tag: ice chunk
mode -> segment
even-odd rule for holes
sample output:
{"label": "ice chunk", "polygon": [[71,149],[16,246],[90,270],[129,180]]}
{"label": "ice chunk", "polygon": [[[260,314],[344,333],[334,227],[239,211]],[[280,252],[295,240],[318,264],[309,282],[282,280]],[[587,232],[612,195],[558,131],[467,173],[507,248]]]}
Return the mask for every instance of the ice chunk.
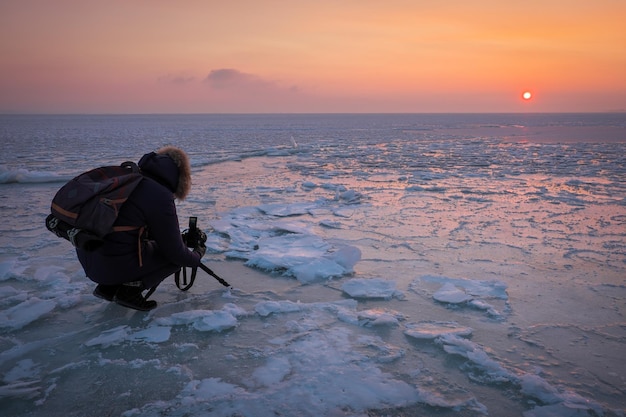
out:
{"label": "ice chunk", "polygon": [[397,290],[395,282],[378,278],[366,279],[355,278],[344,283],[341,288],[343,292],[354,298],[375,298],[390,299],[394,297],[399,298],[403,296],[402,292]]}
{"label": "ice chunk", "polygon": [[0,312],[0,328],[20,329],[46,315],[56,308],[56,302],[52,300],[42,300],[36,297],[34,297],[24,301],[19,304],[8,309]]}
{"label": "ice chunk", "polygon": [[425,321],[423,322],[407,324],[404,334],[415,339],[434,339],[446,335],[452,335],[466,337],[471,335],[473,330],[468,327],[462,326],[455,322],[445,321]]}
{"label": "ice chunk", "polygon": [[433,298],[437,301],[445,303],[456,304],[464,303],[472,299],[472,296],[469,295],[464,291],[451,283],[445,283],[439,290],[433,294]]}
{"label": "ice chunk", "polygon": [[297,280],[305,284],[323,281],[335,277],[339,277],[343,275],[347,272],[346,269],[333,260],[324,258],[313,259],[311,262],[294,266],[291,270],[291,274],[295,276]]}
{"label": "ice chunk", "polygon": [[493,359],[477,344],[453,334],[444,334],[436,339],[436,342],[442,345],[444,351],[450,354],[457,355],[467,358],[475,367],[481,371],[481,376],[474,375],[473,379],[483,382],[493,383],[504,382],[518,382],[518,376],[504,368],[500,363]]}
{"label": "ice chunk", "polygon": [[301,311],[302,307],[299,303],[295,303],[291,301],[286,300],[282,301],[271,301],[261,302],[255,305],[254,310],[260,315],[264,317],[274,313],[284,313]]}
{"label": "ice chunk", "polygon": [[239,390],[235,385],[223,382],[220,378],[208,378],[200,381],[198,380],[193,380],[187,384],[181,393],[183,400],[183,405],[189,405],[201,401],[206,401],[235,393]]}
{"label": "ice chunk", "polygon": [[360,249],[349,246],[342,247],[331,253],[333,247],[317,236],[304,234],[289,234],[285,235],[261,238],[258,243],[258,249],[250,255],[245,265],[271,271],[282,271],[286,275],[295,276],[300,282],[310,283],[344,275],[352,272],[355,264],[360,258]]}
{"label": "ice chunk", "polygon": [[419,278],[411,284],[412,287],[417,287],[420,281],[426,282],[439,283],[443,285],[450,284],[460,289],[473,298],[493,298],[507,300],[508,296],[506,292],[507,287],[506,283],[500,281],[494,280],[489,281],[458,278],[453,278],[442,276],[426,275]]}
{"label": "ice chunk", "polygon": [[266,214],[279,217],[283,217],[307,214],[309,209],[313,208],[315,203],[301,202],[303,203],[283,204],[266,204],[258,206],[258,209],[262,212]]}
{"label": "ice chunk", "polygon": [[105,331],[100,334],[100,335],[85,342],[85,346],[94,346],[99,345],[105,348],[110,346],[119,344],[126,340],[130,332],[130,327],[126,325],[122,325]]}
{"label": "ice chunk", "polygon": [[134,333],[130,337],[131,340],[148,342],[149,343],[161,343],[169,340],[171,332],[171,326],[164,326],[153,325],[145,329]]}
{"label": "ice chunk", "polygon": [[155,320],[156,323],[162,326],[185,325],[190,325],[198,331],[213,331],[218,332],[235,327],[237,324],[237,318],[232,315],[230,311],[223,310],[219,311],[213,310],[191,310],[178,313],[175,313],[168,317],[162,317]]}
{"label": "ice chunk", "polygon": [[25,359],[18,362],[15,367],[7,372],[3,377],[3,382],[8,383],[14,383],[21,380],[30,380],[38,378],[40,373],[39,367],[35,363],[32,359]]}
{"label": "ice chunk", "polygon": [[246,265],[253,266],[266,270],[273,270],[290,269],[298,265],[306,264],[321,257],[326,253],[331,246],[318,237],[309,235],[292,234],[283,236],[269,237],[260,239],[258,243],[258,250],[253,253],[247,261]]}
{"label": "ice chunk", "polygon": [[327,256],[327,257],[343,267],[347,273],[353,272],[354,266],[358,263],[361,258],[361,253],[360,249],[354,246],[343,246],[336,251]]}
{"label": "ice chunk", "polygon": [[403,320],[405,317],[400,313],[392,310],[376,309],[370,309],[366,310],[358,311],[357,317],[360,325],[368,327],[377,326],[396,326],[399,324],[399,320]]}

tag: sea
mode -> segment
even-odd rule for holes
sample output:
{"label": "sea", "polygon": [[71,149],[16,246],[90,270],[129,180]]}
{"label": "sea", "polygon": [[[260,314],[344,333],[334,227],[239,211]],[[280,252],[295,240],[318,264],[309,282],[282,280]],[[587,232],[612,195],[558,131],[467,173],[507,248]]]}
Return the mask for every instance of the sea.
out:
{"label": "sea", "polygon": [[[626,113],[513,114],[244,114],[142,115],[0,115],[0,407],[2,416],[311,416],[353,417],[422,416],[626,416]],[[188,199],[176,203],[182,233],[193,216],[209,238],[203,263],[226,282],[225,286],[200,269],[193,287],[183,292],[168,277],[152,296],[159,306],[150,312],[138,312],[96,298],[70,243],[49,232],[44,225],[54,194],[67,181],[88,169],[135,160],[165,145],[178,146],[190,155],[193,183]]]}

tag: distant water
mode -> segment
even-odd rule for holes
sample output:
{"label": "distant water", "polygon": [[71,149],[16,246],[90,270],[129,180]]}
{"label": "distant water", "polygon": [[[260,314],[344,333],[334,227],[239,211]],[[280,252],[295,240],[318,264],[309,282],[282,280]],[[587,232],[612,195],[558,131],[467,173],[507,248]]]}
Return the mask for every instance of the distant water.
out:
{"label": "distant water", "polygon": [[456,140],[467,141],[483,140],[488,141],[564,144],[573,142],[599,144],[625,142],[626,116],[622,113],[604,114],[422,114],[282,115],[142,115],[107,116],[103,115],[61,116],[0,116],[0,126],[4,152],[0,158],[0,163],[10,169],[19,168],[74,172],[89,168],[95,162],[112,163],[122,158],[132,158],[164,144],[176,144],[191,154],[196,165],[263,154],[272,148],[283,148],[291,146],[291,137],[299,144],[321,151],[319,157],[324,158],[324,146],[340,146],[342,150],[362,152],[372,146],[381,145],[395,146],[399,151],[419,149],[419,143]]}
{"label": "distant water", "polygon": [[[94,415],[94,401],[108,402],[113,415],[315,415],[351,416],[422,415],[512,415],[537,416],[624,415],[626,391],[626,310],[626,113],[603,114],[144,115],[0,116],[0,405],[7,415]],[[165,282],[154,295],[160,306],[152,314],[136,314],[96,299],[69,245],[48,233],[42,225],[55,191],[66,181],[86,169],[138,159],[145,153],[167,144],[179,146],[191,156],[194,186],[188,200],[177,205],[182,222],[194,214],[209,234],[207,262],[237,288],[227,293],[211,278],[202,279],[188,294]]]}

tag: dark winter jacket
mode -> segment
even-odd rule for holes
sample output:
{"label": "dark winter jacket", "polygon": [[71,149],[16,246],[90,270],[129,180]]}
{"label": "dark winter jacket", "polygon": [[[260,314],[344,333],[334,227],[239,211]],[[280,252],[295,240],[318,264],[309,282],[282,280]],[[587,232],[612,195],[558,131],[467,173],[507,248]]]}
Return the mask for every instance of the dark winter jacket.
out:
{"label": "dark winter jacket", "polygon": [[[186,155],[175,148],[164,148],[158,152],[144,155],[139,164],[144,177],[120,210],[115,226],[133,226],[137,229],[126,232],[114,232],[106,236],[104,244],[92,253],[77,248],[78,257],[88,277],[95,282],[107,285],[112,285],[135,281],[143,281],[145,288],[151,288],[182,267],[197,267],[200,263],[200,255],[189,250],[184,243],[181,236],[174,198],[185,198],[190,188],[190,169]],[[177,151],[182,153],[183,158],[181,163]]]}

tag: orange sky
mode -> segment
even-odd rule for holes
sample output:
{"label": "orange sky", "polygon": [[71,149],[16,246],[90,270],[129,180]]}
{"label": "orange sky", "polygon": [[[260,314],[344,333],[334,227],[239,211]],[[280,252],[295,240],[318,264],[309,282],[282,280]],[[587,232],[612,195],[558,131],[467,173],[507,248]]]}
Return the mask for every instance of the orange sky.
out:
{"label": "orange sky", "polygon": [[[0,112],[80,113],[331,112],[483,112],[626,111],[626,0],[385,0],[235,0],[231,1],[173,0],[0,0]],[[526,90],[533,91],[533,99],[524,102],[520,96]]]}

